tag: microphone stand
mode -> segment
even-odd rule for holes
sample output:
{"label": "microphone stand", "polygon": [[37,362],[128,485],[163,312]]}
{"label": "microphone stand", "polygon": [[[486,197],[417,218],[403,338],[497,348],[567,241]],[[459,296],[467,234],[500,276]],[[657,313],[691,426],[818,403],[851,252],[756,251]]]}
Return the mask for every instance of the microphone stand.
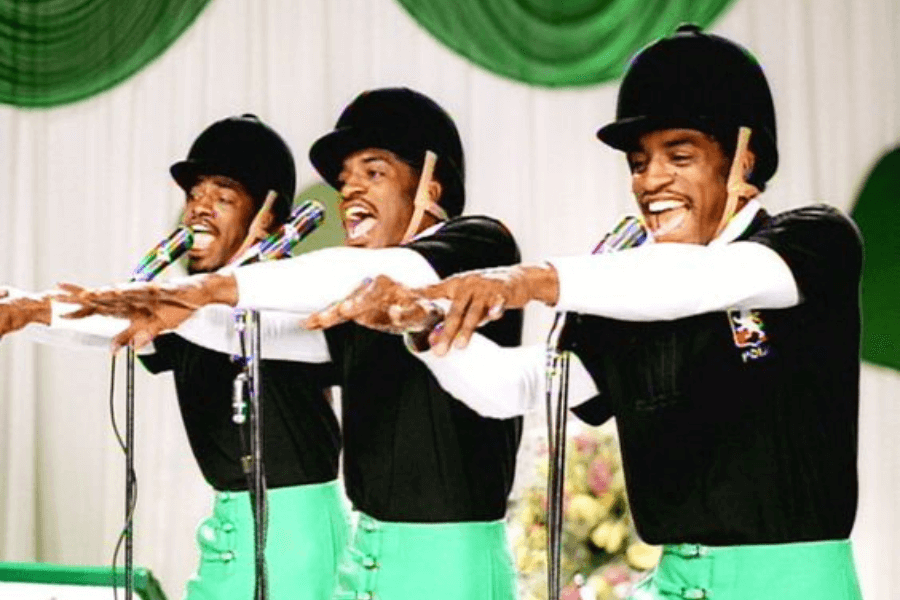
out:
{"label": "microphone stand", "polygon": [[[561,558],[564,505],[564,490],[566,447],[566,432],[569,400],[568,396],[570,353],[561,348],[560,343],[566,320],[570,313],[557,313],[547,340],[546,387],[546,410],[548,433],[549,464],[547,497],[548,513],[547,521],[548,533],[547,545],[548,557],[548,600],[559,600],[561,593]],[[600,241],[591,254],[603,254],[641,245],[648,237],[645,227],[637,217],[627,215]],[[557,381],[556,400],[554,404],[554,385]]]}
{"label": "microphone stand", "polygon": [[[126,353],[126,396],[125,400],[126,424],[125,452],[126,456],[125,505],[125,527],[123,533],[125,549],[124,575],[125,579],[125,600],[132,600],[134,583],[133,530],[133,520],[136,501],[135,495],[136,478],[134,468],[134,442],[135,438],[134,427],[134,383],[135,353],[133,347],[129,346]],[[162,241],[142,259],[132,273],[130,282],[149,282],[164,269],[193,245],[193,234],[189,227],[181,225],[172,234]]]}
{"label": "microphone stand", "polygon": [[[548,536],[547,540],[548,562],[547,584],[548,600],[559,600],[561,592],[561,554],[564,507],[563,500],[564,488],[568,407],[569,353],[561,350],[559,344],[567,313],[557,313],[547,341],[546,388],[546,415],[547,419],[549,460],[547,498],[548,513],[547,520]],[[554,382],[558,384],[554,403]]]}
{"label": "microphone stand", "polygon": [[262,387],[260,368],[261,358],[261,331],[259,310],[236,310],[234,316],[240,343],[241,355],[238,359],[242,368],[234,380],[233,421],[240,428],[247,420],[244,411],[249,403],[249,426],[250,434],[249,453],[242,458],[242,465],[248,480],[249,497],[254,518],[255,586],[254,599],[265,600],[267,596],[267,577],[265,555],[267,524],[266,484],[263,457],[263,443],[262,428],[263,412],[261,399]]}
{"label": "microphone stand", "polygon": [[125,403],[126,421],[126,447],[125,514],[126,520],[124,534],[125,556],[124,572],[125,582],[125,600],[131,600],[133,595],[133,577],[134,567],[133,544],[133,523],[135,503],[134,485],[135,481],[134,460],[134,443],[135,437],[134,422],[134,394],[135,352],[133,347],[129,346],[126,355],[126,399]]}

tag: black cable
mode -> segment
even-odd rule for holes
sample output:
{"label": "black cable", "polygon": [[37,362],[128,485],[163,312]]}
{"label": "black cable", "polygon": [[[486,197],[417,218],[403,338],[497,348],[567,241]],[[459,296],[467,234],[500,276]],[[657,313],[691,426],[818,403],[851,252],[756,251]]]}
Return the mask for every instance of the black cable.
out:
{"label": "black cable", "polygon": [[[135,469],[131,469],[127,475],[126,486],[130,486],[131,494],[131,502],[127,511],[124,525],[117,539],[112,558],[111,575],[114,599],[118,599],[118,587],[115,572],[119,553],[128,533],[132,526],[137,501],[138,487]],[[116,354],[111,357],[109,396],[109,405],[111,424],[118,443],[122,452],[126,454],[128,450],[117,424],[114,402],[116,363]]]}

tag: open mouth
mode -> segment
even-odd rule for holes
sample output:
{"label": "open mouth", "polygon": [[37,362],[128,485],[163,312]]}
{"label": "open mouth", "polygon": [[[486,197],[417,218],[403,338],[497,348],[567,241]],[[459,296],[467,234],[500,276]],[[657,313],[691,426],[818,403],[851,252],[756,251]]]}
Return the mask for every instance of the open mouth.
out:
{"label": "open mouth", "polygon": [[377,218],[373,210],[362,204],[357,203],[348,206],[343,209],[342,216],[348,243],[359,242],[370,233],[377,223]]}
{"label": "open mouth", "polygon": [[207,225],[198,223],[191,226],[194,241],[192,246],[191,251],[204,251],[210,246],[215,239],[216,235],[213,229]]}
{"label": "open mouth", "polygon": [[689,204],[683,200],[666,198],[666,199],[652,200],[643,204],[643,210],[646,222],[655,238],[659,239],[682,226],[689,212]]}

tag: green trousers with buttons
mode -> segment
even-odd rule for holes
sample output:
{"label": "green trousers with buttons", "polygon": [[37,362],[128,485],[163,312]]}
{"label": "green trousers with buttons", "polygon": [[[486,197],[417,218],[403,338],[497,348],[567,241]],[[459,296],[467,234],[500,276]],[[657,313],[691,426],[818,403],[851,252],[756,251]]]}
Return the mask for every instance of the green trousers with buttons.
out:
{"label": "green trousers with buttons", "polygon": [[[337,482],[332,482],[269,489],[267,494],[268,514],[266,557],[268,597],[273,599],[330,600],[335,587],[337,567],[348,538],[348,521]],[[187,582],[184,598],[188,600],[247,600],[252,598],[255,586],[254,522],[248,492],[218,492],[214,501],[213,515],[202,522],[197,531],[200,559],[198,571]]]}
{"label": "green trousers with buttons", "polygon": [[348,547],[341,564],[334,600],[516,600],[516,579],[503,521],[420,524],[379,521],[360,513],[353,540]]}
{"label": "green trousers with buttons", "polygon": [[629,600],[811,600],[862,600],[849,540],[766,545],[750,545],[719,547],[685,544],[664,546],[663,555],[655,571],[635,588]]}

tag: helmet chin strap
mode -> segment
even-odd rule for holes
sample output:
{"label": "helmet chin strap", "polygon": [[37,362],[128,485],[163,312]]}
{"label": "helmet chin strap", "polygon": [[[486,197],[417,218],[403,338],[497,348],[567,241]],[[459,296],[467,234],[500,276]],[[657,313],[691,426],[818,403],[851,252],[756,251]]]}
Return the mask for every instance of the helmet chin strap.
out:
{"label": "helmet chin strap", "polygon": [[758,188],[746,181],[746,175],[752,168],[752,160],[748,148],[752,131],[749,127],[741,126],[738,132],[738,138],[734,156],[726,183],[727,196],[725,208],[713,239],[721,234],[737,211],[738,204],[741,199],[749,200],[757,196],[760,192]]}
{"label": "helmet chin strap", "polygon": [[428,188],[432,180],[434,168],[438,157],[433,151],[427,150],[413,202],[414,206],[414,211],[409,224],[401,242],[403,244],[411,240],[418,231],[426,212],[440,221],[444,221],[448,219],[446,211],[430,199]]}

